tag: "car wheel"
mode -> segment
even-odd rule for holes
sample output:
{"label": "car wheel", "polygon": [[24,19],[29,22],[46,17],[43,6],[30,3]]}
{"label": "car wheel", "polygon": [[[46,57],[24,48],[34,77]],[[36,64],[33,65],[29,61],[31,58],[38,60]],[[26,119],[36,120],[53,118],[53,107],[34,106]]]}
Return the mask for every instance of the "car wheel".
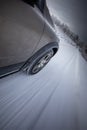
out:
{"label": "car wheel", "polygon": [[52,57],[53,57],[54,53],[53,49],[50,50],[45,53],[38,56],[37,57],[29,66],[26,70],[27,72],[27,74],[32,74],[32,75],[37,73],[44,68],[47,63],[49,62]]}

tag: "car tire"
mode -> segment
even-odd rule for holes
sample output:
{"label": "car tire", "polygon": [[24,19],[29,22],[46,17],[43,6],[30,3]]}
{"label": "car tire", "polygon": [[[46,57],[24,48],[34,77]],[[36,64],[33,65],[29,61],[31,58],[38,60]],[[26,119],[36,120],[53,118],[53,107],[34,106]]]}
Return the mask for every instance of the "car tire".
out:
{"label": "car tire", "polygon": [[37,73],[43,69],[53,56],[54,54],[54,53],[53,49],[51,49],[47,51],[46,52],[41,54],[37,56],[27,68],[26,71],[28,75],[32,75]]}

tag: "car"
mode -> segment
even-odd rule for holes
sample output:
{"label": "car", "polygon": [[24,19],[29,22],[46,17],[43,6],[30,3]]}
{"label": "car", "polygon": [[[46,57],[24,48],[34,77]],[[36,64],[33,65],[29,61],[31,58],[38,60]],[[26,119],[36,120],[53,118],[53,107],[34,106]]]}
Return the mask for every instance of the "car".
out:
{"label": "car", "polygon": [[1,78],[8,75],[19,71],[24,71],[28,73],[26,74],[32,75],[37,73],[44,68],[44,67],[56,53],[58,51],[59,45],[59,40],[55,33],[54,26],[53,22],[50,15],[49,10],[46,3],[46,0],[1,0],[0,3],[0,76]]}

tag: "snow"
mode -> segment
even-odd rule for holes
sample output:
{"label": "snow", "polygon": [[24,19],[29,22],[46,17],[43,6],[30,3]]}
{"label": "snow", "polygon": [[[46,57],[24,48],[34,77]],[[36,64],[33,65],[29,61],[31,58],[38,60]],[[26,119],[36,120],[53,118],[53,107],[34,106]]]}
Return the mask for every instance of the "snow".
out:
{"label": "snow", "polygon": [[87,130],[87,63],[83,58],[73,42],[59,29],[57,29],[57,34],[60,40],[59,47],[59,51],[43,70],[37,74],[33,76],[29,76],[22,72],[17,73],[6,77],[7,78],[0,79],[0,130]]}

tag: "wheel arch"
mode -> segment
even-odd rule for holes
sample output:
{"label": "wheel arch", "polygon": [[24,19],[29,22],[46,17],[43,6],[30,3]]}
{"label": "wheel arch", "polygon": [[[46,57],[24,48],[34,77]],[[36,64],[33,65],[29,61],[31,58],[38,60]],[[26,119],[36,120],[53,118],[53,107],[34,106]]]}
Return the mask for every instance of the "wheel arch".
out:
{"label": "wheel arch", "polygon": [[52,49],[53,49],[54,53],[54,55],[55,55],[59,48],[59,46],[57,42],[51,42],[53,43],[48,43],[48,44],[44,46],[32,55],[24,64],[20,69],[20,70],[24,70],[28,67],[26,66],[30,66],[28,65],[31,64],[33,60],[37,58],[39,55],[43,55],[44,54],[48,51]]}

